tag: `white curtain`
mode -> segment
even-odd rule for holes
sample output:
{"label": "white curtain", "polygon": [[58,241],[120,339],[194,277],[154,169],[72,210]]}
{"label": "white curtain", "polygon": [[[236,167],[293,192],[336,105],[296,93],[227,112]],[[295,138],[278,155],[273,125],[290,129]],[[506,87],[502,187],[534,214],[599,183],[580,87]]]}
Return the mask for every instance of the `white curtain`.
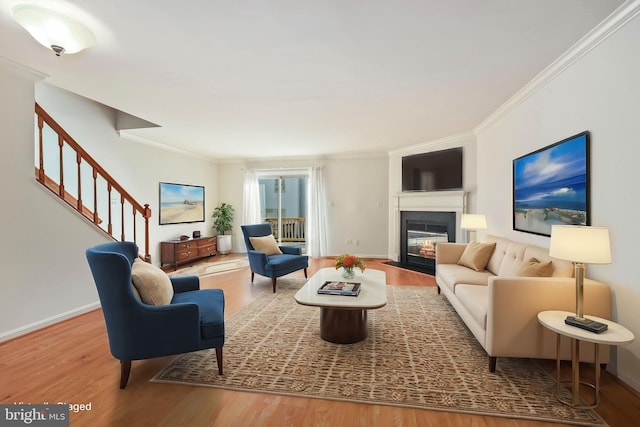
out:
{"label": "white curtain", "polygon": [[255,169],[250,169],[245,171],[243,191],[243,225],[248,224],[257,224],[262,222],[261,214],[259,180],[259,171]]}
{"label": "white curtain", "polygon": [[308,195],[307,242],[307,252],[309,256],[314,257],[327,256],[327,207],[325,191],[323,167],[312,167],[309,172],[308,189]]}

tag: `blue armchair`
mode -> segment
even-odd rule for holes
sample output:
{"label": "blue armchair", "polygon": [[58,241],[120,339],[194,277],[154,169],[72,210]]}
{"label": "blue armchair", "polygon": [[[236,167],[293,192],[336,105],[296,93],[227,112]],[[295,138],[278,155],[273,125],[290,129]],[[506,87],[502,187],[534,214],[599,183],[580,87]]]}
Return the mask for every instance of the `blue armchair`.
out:
{"label": "blue armchair", "polygon": [[272,279],[273,292],[276,293],[276,279],[287,274],[304,269],[305,279],[307,276],[308,260],[308,256],[301,254],[301,248],[290,246],[279,246],[282,254],[267,255],[263,252],[256,251],[249,238],[267,236],[272,234],[271,226],[267,222],[262,224],[244,225],[241,226],[248,255],[251,272],[251,281],[253,282],[255,273]]}
{"label": "blue armchair", "polygon": [[131,361],[184,353],[215,347],[218,371],[222,376],[222,349],[225,340],[224,321],[224,295],[221,289],[199,289],[199,278],[195,276],[174,277],[170,278],[174,293],[170,304],[157,306],[144,304],[135,296],[132,281],[132,264],[138,256],[138,246],[132,242],[114,242],[97,246],[86,250],[86,255],[98,292],[106,324],[111,354],[121,362],[120,389],[126,388],[131,368]]}

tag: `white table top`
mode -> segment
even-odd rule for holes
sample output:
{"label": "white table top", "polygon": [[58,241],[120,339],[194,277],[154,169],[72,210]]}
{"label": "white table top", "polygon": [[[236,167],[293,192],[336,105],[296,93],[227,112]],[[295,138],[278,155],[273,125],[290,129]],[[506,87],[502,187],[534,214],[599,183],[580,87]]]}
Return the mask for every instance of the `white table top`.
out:
{"label": "white table top", "polygon": [[601,333],[596,333],[581,329],[581,328],[565,324],[564,320],[568,316],[574,316],[575,313],[564,311],[543,311],[538,314],[538,319],[541,324],[552,331],[571,338],[575,338],[581,341],[610,345],[622,345],[630,343],[634,340],[634,334],[623,326],[612,321],[594,316],[587,315],[585,317],[608,325],[608,329]]}
{"label": "white table top", "polygon": [[[384,271],[371,269],[366,269],[363,273],[356,269],[356,275],[354,279],[344,279],[341,275],[341,271],[334,268],[323,268],[313,275],[308,281],[296,294],[294,298],[299,304],[312,306],[342,308],[365,309],[373,309],[382,307],[387,304],[386,275]],[[318,294],[317,291],[326,281],[336,281],[361,282],[361,291],[357,297],[347,296]]]}

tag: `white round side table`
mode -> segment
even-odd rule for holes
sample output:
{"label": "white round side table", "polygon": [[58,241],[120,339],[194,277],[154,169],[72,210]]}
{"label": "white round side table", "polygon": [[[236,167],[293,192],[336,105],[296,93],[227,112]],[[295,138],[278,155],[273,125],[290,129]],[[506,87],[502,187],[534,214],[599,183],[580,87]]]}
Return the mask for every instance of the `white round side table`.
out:
{"label": "white round side table", "polygon": [[[556,396],[560,402],[578,408],[596,408],[600,402],[600,378],[599,345],[624,345],[630,343],[634,340],[634,334],[623,326],[612,321],[594,316],[584,316],[596,321],[607,324],[608,329],[601,333],[594,333],[565,323],[565,317],[574,316],[573,312],[551,310],[538,313],[538,320],[543,326],[557,334],[556,349]],[[594,388],[595,398],[593,404],[581,404],[579,392],[580,382],[579,368],[580,354],[580,341],[595,343],[595,384],[584,383]],[[571,381],[572,399],[568,401],[560,397],[560,340],[562,336],[572,339],[572,355],[571,359],[572,373]]]}

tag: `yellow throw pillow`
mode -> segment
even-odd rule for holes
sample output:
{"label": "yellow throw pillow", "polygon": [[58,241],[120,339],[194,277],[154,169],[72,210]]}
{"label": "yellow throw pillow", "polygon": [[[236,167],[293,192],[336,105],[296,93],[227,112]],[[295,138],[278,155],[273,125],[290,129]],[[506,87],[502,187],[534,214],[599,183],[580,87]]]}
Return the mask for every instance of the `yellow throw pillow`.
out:
{"label": "yellow throw pillow", "polygon": [[141,299],[145,304],[156,305],[169,305],[174,295],[173,287],[169,278],[166,273],[159,268],[151,264],[136,258],[132,266],[132,280],[135,287],[139,294]]}
{"label": "yellow throw pillow", "polygon": [[260,252],[264,252],[267,256],[277,254],[282,254],[282,253],[273,235],[269,235],[260,237],[248,237],[255,250]]}
{"label": "yellow throw pillow", "polygon": [[544,263],[540,262],[537,258],[532,257],[527,261],[523,262],[516,270],[516,276],[523,277],[551,277],[553,270],[552,261],[550,260]]}
{"label": "yellow throw pillow", "polygon": [[496,243],[487,243],[469,242],[467,245],[457,264],[470,268],[476,271],[480,271],[484,270],[495,248]]}

